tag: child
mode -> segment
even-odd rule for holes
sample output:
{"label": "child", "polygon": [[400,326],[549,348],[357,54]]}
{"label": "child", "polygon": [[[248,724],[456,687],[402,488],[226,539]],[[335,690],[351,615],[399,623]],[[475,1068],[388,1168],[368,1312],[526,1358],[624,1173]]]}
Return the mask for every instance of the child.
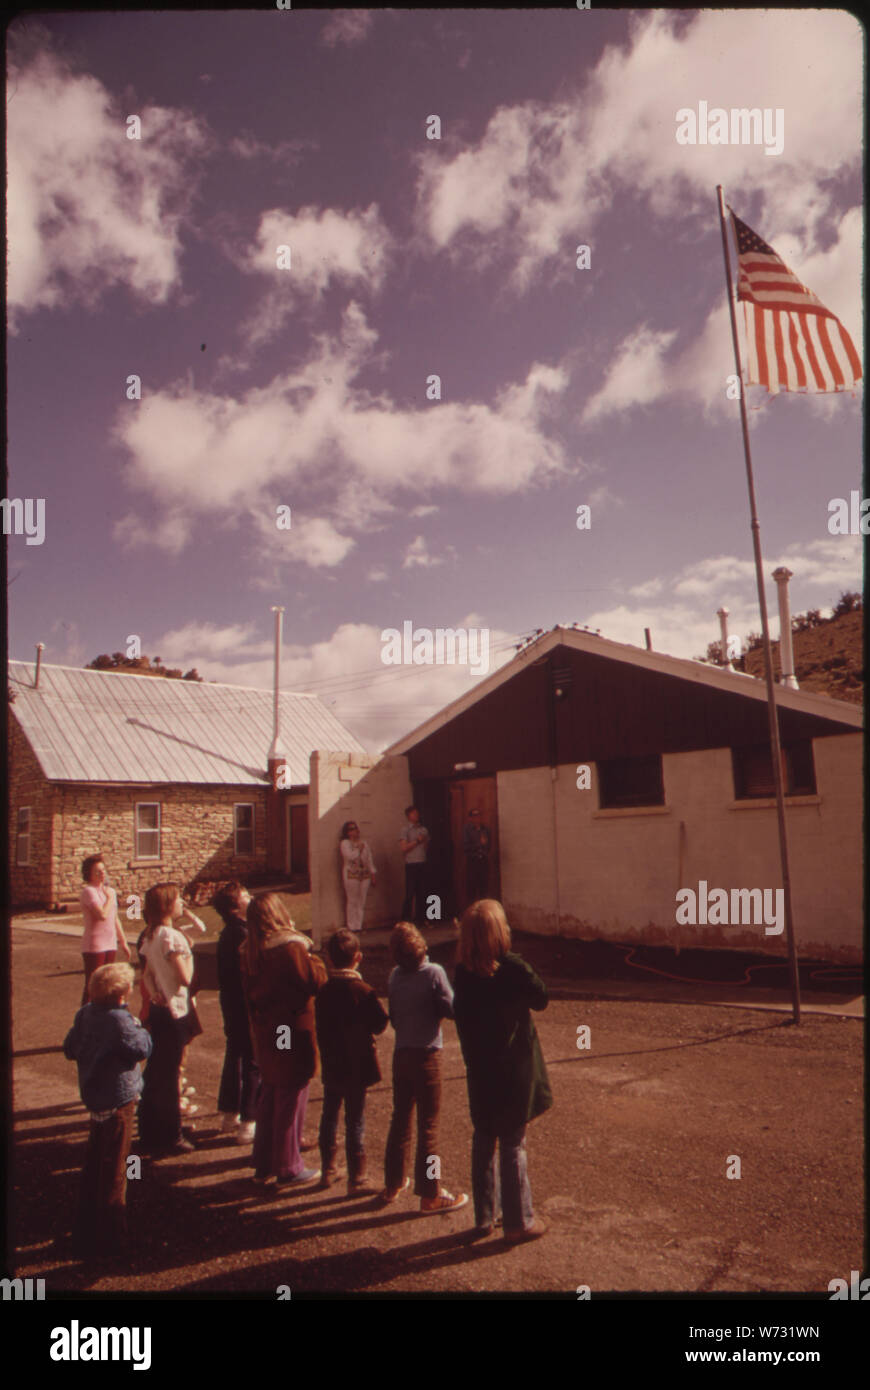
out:
{"label": "child", "polygon": [[252,895],[239,883],[233,880],[216,894],[212,904],[225,923],[217,944],[217,965],[219,996],[226,1039],[225,1056],[218,1097],[218,1109],[223,1115],[222,1129],[226,1132],[235,1131],[237,1144],[248,1144],[253,1142],[260,1075],[254,1058],[247,1007],[244,994],[240,953],[246,938],[246,914]]}
{"label": "child", "polygon": [[529,1010],[543,1010],[548,1002],[546,987],[528,964],[512,951],[510,931],[501,902],[485,898],[470,905],[461,920],[459,954],[455,977],[454,1016],[467,1072],[467,1085],[473,1126],[472,1179],[476,1224],[472,1238],[489,1236],[498,1217],[499,1198],[494,1156],[498,1144],[505,1239],[513,1244],[543,1236],[547,1227],[534,1216],[526,1165],[525,1132],[527,1123],[551,1107],[553,1102],[539,1041]]}
{"label": "child", "polygon": [[441,1018],[453,1018],[452,992],[443,967],[429,962],[425,940],[413,924],[400,921],[391,934],[391,949],[396,965],[389,978],[389,1017],[396,1034],[393,1061],[393,1111],[385,1157],[385,1187],[379,1198],[380,1205],[390,1205],[408,1185],[406,1174],[413,1110],[417,1108],[417,1145],[415,1169],[415,1193],[421,1198],[420,1211],[425,1214],[455,1210],[467,1205],[468,1197],[463,1193],[455,1197],[441,1189],[438,1141],[441,1089]]}
{"label": "child", "polygon": [[260,1187],[274,1178],[280,1183],[298,1186],[319,1180],[320,1169],[308,1169],[302,1157],[302,1137],[310,1083],[319,1069],[314,1006],[314,997],[327,980],[325,964],[312,952],[310,940],[297,930],[279,894],[270,892],[257,897],[248,907],[246,943],[242,957],[242,978],[250,1018],[254,1053],[261,1076],[252,1160],[255,1169],[254,1184]]}
{"label": "child", "polygon": [[77,1061],[81,1098],[90,1112],[90,1131],[82,1175],[78,1210],[73,1236],[77,1254],[122,1254],[127,1237],[126,1202],[127,1159],[131,1146],[135,1106],[143,1084],[137,1063],[151,1056],[152,1042],[147,1030],[128,1012],[127,1001],[135,977],[131,967],[121,963],[101,966],[92,973],[89,982],[90,1002],[80,1009],[62,1047],[66,1058]]}
{"label": "child", "polygon": [[177,884],[160,882],[146,892],[143,913],[147,924],[141,947],[145,960],[143,983],[150,998],[148,1024],[153,1044],[152,1054],[145,1071],[143,1092],[139,1110],[140,1149],[156,1157],[191,1152],[195,1146],[183,1136],[181,1127],[180,1072],[186,1044],[202,1030],[188,990],[194,973],[192,951],[184,934],[173,925],[184,915],[185,909]]}
{"label": "child", "polygon": [[[136,941],[137,960],[139,965],[140,1019],[147,1028],[150,1006],[150,995],[145,980],[145,958],[143,947],[149,931],[147,924]],[[196,1087],[187,1084],[184,1068],[186,1048],[182,1051],[182,1058],[179,1067],[179,1085],[180,1107],[183,1114],[190,1116],[195,1115],[200,1108],[189,1099],[196,1093]],[[178,921],[174,925],[189,941],[189,934],[195,931],[203,933],[207,931],[206,926],[182,899],[183,912],[191,919],[186,925]],[[189,991],[191,1005],[195,1008],[195,977]],[[194,945],[190,941],[191,951]],[[197,973],[194,967],[194,978]]]}
{"label": "child", "polygon": [[364,1135],[366,1089],[382,1080],[373,1035],[381,1034],[387,1026],[388,1017],[371,986],[363,981],[358,968],[362,958],[358,936],[348,929],[340,929],[333,933],[326,946],[331,967],[329,980],[317,995],[315,1007],[317,1035],[321,1056],[324,1096],[319,1138],[322,1176],[319,1189],[327,1189],[336,1179],[337,1126],[342,1100],[345,1106],[345,1140],[348,1171],[348,1197],[373,1193],[376,1189],[367,1183]]}

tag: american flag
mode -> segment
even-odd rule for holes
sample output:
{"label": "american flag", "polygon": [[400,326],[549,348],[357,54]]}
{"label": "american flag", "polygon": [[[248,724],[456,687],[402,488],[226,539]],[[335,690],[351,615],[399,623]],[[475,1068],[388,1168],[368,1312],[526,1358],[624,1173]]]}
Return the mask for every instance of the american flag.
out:
{"label": "american flag", "polygon": [[747,342],[746,383],[763,385],[773,394],[782,390],[828,392],[852,388],[862,376],[861,365],[850,336],[838,319],[796,278],[770,246],[731,212],[738,249],[738,300],[743,300]]}

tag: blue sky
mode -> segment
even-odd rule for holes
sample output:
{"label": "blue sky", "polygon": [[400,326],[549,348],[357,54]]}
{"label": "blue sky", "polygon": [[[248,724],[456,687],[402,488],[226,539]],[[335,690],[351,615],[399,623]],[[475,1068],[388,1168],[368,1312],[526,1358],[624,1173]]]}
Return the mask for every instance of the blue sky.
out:
{"label": "blue sky", "polygon": [[[45,498],[47,534],[41,547],[10,537],[10,656],[27,659],[42,639],[47,662],[79,665],[139,634],[143,650],[217,681],[270,685],[273,603],[285,605],[284,686],[317,691],[372,750],[384,746],[470,686],[467,669],[383,667],[380,632],[389,627],[488,627],[497,663],[529,629],[576,621],[617,639],[690,657],[718,636],[717,608],[725,604],[737,634],[759,628],[738,410],[724,389],[733,368],[715,187],[861,343],[863,39],[856,19],[837,11],[636,12],[595,10],[65,13],[18,20],[9,33],[9,496]],[[860,538],[828,535],[828,501],[861,486],[861,395],[772,397],[755,387],[748,396],[769,605],[775,614],[774,567],[792,569],[792,609],[829,608],[842,590],[862,587]],[[700,103],[784,110],[784,147],[679,145],[675,112]],[[141,401],[125,399],[129,375],[141,377]],[[292,508],[291,530],[276,528],[277,506]],[[427,377],[441,376],[441,400],[427,400]],[[577,530],[576,509],[591,505],[591,529]],[[141,117],[141,140],[126,138],[128,116]],[[590,246],[590,269],[576,268],[579,244]],[[426,139],[429,116],[440,117],[441,139]],[[277,267],[279,245],[290,245],[290,269]]]}

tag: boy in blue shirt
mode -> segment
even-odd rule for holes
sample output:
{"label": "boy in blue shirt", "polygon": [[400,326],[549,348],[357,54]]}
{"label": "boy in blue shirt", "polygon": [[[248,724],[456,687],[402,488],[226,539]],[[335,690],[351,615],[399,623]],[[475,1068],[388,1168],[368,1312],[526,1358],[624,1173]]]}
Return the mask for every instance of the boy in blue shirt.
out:
{"label": "boy in blue shirt", "polygon": [[66,1058],[77,1061],[81,1097],[90,1114],[90,1132],[82,1174],[79,1204],[72,1240],[77,1253],[84,1255],[123,1253],[127,1237],[126,1204],[127,1159],[131,1146],[135,1109],[143,1085],[139,1062],[149,1057],[153,1046],[149,1032],[127,1010],[127,999],[133,985],[134,971],[126,964],[109,964],[96,969],[88,983],[90,1002],[80,1009],[62,1047]]}

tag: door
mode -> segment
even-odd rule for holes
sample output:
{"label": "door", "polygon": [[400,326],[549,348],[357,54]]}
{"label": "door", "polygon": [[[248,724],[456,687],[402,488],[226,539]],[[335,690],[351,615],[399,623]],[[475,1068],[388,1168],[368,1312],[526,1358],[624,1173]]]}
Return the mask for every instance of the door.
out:
{"label": "door", "polygon": [[295,877],[299,876],[307,881],[309,877],[309,869],[308,808],[307,804],[291,804],[289,808],[290,826],[290,872]]}
{"label": "door", "polygon": [[450,781],[449,786],[449,810],[452,851],[452,878],[455,902],[461,912],[468,904],[467,862],[463,842],[463,833],[472,809],[480,810],[480,823],[488,828],[490,835],[490,850],[487,869],[482,872],[478,888],[477,896],[500,898],[498,836],[497,779],[493,776]]}

